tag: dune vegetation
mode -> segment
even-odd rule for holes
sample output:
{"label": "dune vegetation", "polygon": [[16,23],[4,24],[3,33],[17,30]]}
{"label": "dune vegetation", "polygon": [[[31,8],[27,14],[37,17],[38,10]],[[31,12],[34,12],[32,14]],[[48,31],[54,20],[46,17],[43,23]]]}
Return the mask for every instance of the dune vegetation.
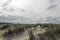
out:
{"label": "dune vegetation", "polygon": [[[26,34],[28,33],[29,39],[27,40],[58,40],[59,37],[60,39],[60,24],[53,24],[49,23],[51,24],[0,24],[0,31],[4,32],[1,34],[1,35],[5,37],[9,37],[7,36],[13,37],[17,35],[25,32],[26,31],[27,31]],[[43,29],[44,32],[42,32]],[[38,26],[39,26],[39,27],[38,28]],[[21,34],[21,36],[22,36],[22,35]]]}

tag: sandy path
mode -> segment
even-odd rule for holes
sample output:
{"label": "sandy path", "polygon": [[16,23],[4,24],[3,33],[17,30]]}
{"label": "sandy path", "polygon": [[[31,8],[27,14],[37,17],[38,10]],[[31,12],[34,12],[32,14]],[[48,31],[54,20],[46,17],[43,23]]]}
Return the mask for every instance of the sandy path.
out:
{"label": "sandy path", "polygon": [[[29,40],[29,36],[27,30],[23,35],[13,39],[14,40]],[[46,31],[46,29],[42,29],[38,27],[37,30],[33,30],[34,33],[37,34],[42,33]]]}
{"label": "sandy path", "polygon": [[[7,38],[5,39],[16,40],[29,40],[29,36],[27,31],[25,31],[22,35],[18,34],[19,35],[12,38],[13,39]],[[45,32],[45,29],[42,29],[38,27],[37,30],[32,31],[36,34],[42,33]],[[0,40],[3,40],[3,38],[0,38]]]}
{"label": "sandy path", "polygon": [[1,36],[5,31],[0,31],[0,40],[9,40],[7,39],[12,40],[29,40],[28,32],[26,30],[24,33],[16,35],[16,36],[11,38],[9,37],[3,38],[5,37]]}
{"label": "sandy path", "polygon": [[18,38],[11,39],[14,40],[29,40],[29,37],[27,32],[26,31],[23,35],[18,37],[16,36]]}

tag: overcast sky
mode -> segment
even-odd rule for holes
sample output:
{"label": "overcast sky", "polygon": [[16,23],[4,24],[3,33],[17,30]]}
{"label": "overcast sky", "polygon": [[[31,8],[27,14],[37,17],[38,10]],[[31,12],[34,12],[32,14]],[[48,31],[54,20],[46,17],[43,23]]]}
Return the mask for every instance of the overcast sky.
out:
{"label": "overcast sky", "polygon": [[[60,8],[60,6],[59,6],[59,0],[56,1],[56,0],[54,0],[52,1],[52,0],[13,0],[11,1],[11,4],[9,4],[10,7],[14,6],[14,7],[21,8],[27,11],[25,13],[16,13],[11,15],[15,15],[15,14],[20,15],[20,16],[26,16],[26,17],[35,18],[35,19],[40,17],[49,17],[49,16],[53,16],[54,17],[54,16],[60,16],[60,11],[59,10],[60,10],[59,8]],[[0,5],[3,3],[3,1],[5,2],[5,0],[1,0],[0,2],[2,3]],[[49,8],[49,6],[51,6],[52,5],[52,7],[50,7],[51,9],[48,9]],[[55,5],[55,7],[53,5]],[[52,4],[50,5],[50,4]],[[7,1],[7,0],[6,0]],[[50,3],[51,2],[51,3]],[[56,5],[55,4],[56,4]],[[11,13],[10,14],[11,14]]]}
{"label": "overcast sky", "polygon": [[44,13],[48,5],[48,0],[12,0],[12,3],[10,5],[18,7],[23,9],[26,10],[26,13],[22,14],[24,13],[19,13],[23,16],[26,16],[32,18],[38,18],[42,16],[43,17],[44,16],[45,17],[46,16],[45,13]]}
{"label": "overcast sky", "polygon": [[[26,12],[29,12],[24,14],[28,15],[26,16],[35,17],[42,17],[51,16],[55,16],[60,14],[60,10],[59,12],[60,8],[59,10],[60,6],[59,3],[60,5],[59,0],[12,0],[11,6],[12,5],[13,5],[17,7],[22,8],[26,10]],[[52,8],[48,10],[46,9],[50,6],[52,6]],[[53,6],[56,5],[55,7]],[[22,13],[21,15],[23,15]]]}

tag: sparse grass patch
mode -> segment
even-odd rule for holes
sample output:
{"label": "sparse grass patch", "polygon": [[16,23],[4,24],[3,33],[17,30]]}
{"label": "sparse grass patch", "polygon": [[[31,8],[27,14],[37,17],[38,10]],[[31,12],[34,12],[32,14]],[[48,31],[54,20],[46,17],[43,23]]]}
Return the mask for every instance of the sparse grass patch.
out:
{"label": "sparse grass patch", "polygon": [[29,40],[35,40],[35,36],[33,30],[30,29],[28,32],[29,38]]}

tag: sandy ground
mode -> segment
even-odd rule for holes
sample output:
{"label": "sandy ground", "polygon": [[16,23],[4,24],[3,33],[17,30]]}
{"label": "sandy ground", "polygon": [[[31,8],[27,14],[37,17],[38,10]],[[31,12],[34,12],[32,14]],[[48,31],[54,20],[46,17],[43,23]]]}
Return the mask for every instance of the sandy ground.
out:
{"label": "sandy ground", "polygon": [[[20,34],[14,37],[15,38],[11,37],[13,38],[7,37],[5,38],[1,36],[0,39],[1,40],[29,40],[29,36],[27,31],[25,31],[21,36]],[[35,35],[41,33],[45,32],[45,29],[43,29],[39,28],[39,26],[35,29],[37,30],[33,30]],[[4,31],[0,31],[0,34],[4,33]]]}
{"label": "sandy ground", "polygon": [[3,32],[5,31],[0,31],[0,36],[0,40],[29,40],[28,32],[26,31],[23,33],[17,35],[11,38],[12,37],[3,37],[1,34],[5,33]]}
{"label": "sandy ground", "polygon": [[23,35],[18,37],[16,36],[17,37],[12,40],[29,40],[29,37],[27,32],[26,31]]}

